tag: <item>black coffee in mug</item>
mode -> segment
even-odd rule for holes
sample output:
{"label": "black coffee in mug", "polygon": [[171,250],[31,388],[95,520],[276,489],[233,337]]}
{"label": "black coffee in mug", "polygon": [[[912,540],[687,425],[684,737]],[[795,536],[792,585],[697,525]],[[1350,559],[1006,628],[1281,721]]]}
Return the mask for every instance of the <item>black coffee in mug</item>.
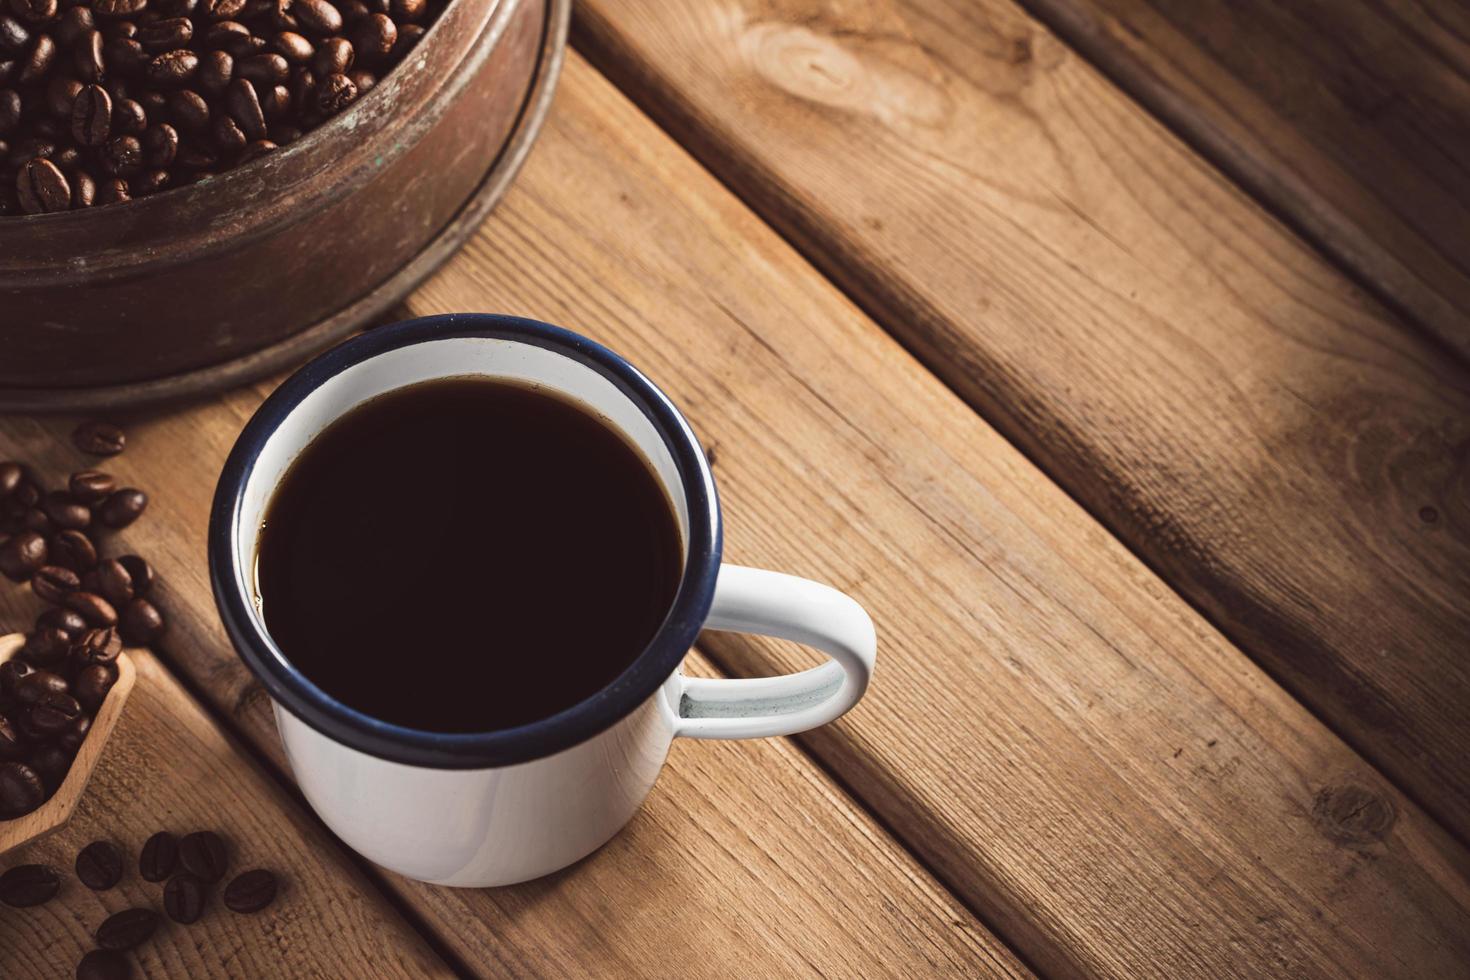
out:
{"label": "black coffee in mug", "polygon": [[673,601],[682,572],[682,546],[676,515],[649,463],[616,430],[581,406],[534,387],[479,378],[459,378],[422,383],[375,397],[332,423],[308,445],[277,487],[261,527],[256,574],[261,610],[271,638],[308,679],[345,704],[383,721],[439,732],[480,732],[513,727],[550,716],[603,689],[637,658],[657,631]]}

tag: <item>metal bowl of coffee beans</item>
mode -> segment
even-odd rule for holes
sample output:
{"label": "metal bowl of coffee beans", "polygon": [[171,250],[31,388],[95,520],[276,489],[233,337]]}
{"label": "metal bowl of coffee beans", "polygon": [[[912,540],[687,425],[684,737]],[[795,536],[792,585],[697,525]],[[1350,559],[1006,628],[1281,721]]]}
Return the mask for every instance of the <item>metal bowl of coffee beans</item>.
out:
{"label": "metal bowl of coffee beans", "polygon": [[0,0],[0,333],[0,410],[78,409],[158,401],[224,388],[284,367],[381,315],[464,241],[508,187],[543,119],[564,50],[569,0]]}

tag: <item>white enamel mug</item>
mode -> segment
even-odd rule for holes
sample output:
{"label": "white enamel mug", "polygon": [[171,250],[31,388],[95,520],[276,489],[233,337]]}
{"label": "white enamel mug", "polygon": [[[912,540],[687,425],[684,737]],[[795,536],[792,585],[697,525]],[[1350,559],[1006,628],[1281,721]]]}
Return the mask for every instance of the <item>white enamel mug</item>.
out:
{"label": "white enamel mug", "polygon": [[[875,661],[875,633],[869,617],[853,599],[825,585],[773,572],[721,564],[721,521],[710,465],[685,419],[659,389],[621,357],[577,334],[529,319],[475,314],[432,317],[382,327],[350,340],[309,363],[276,390],[244,428],[223,470],[210,517],[209,560],[217,606],[232,643],[272,698],[276,722],[294,775],[311,806],[349,846],[384,868],[424,881],[455,886],[507,885],[557,871],[594,851],[626,824],[651,789],[675,737],[742,738],[790,734],[830,722],[851,708],[865,692]],[[606,420],[648,459],[677,510],[685,553],[683,578],[662,628],[639,657],[605,689],[557,714],[517,728],[449,735],[400,727],[360,713],[314,686],[272,641],[261,614],[255,580],[258,531],[269,500],[286,470],[315,435],[354,406],[393,389],[433,379],[465,376],[513,379],[561,392]],[[751,680],[685,678],[678,668],[701,628],[756,633],[805,643],[829,655],[828,663],[796,674]],[[567,615],[577,615],[577,595],[567,595]]]}

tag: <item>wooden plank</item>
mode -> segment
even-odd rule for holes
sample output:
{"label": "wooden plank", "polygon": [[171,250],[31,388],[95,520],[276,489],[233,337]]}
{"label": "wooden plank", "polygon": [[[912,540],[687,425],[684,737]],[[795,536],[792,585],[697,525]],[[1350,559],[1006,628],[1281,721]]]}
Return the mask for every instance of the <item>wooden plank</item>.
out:
{"label": "wooden plank", "polygon": [[1060,35],[1225,171],[1307,235],[1327,253],[1466,357],[1470,355],[1470,8],[1458,0],[1420,0],[1385,3],[1367,0],[1027,0],[1027,5]]}
{"label": "wooden plank", "polygon": [[[216,893],[199,922],[183,927],[167,920],[150,941],[128,954],[137,975],[158,977],[295,976],[453,977],[453,972],[435,956],[314,820],[239,752],[150,653],[132,653],[139,682],[70,823],[58,833],[5,856],[4,868],[27,863],[48,863],[64,873],[63,888],[56,898],[42,906],[0,912],[0,975],[10,980],[71,976],[80,957],[95,946],[92,933],[109,914],[136,906],[162,911],[162,885],[141,880],[136,859],[144,841],[156,831],[217,830],[232,846],[231,873],[258,866],[276,870],[284,884],[275,905],[254,916],[229,912]],[[98,838],[114,841],[126,859],[124,879],[113,889],[97,893],[80,884],[72,871],[77,851]]]}
{"label": "wooden plank", "polygon": [[813,0],[720,4],[590,0],[582,9],[582,44],[703,159],[973,405],[1271,673],[1465,840],[1470,832],[1470,534],[1463,473],[1470,436],[1470,377],[1446,352],[1399,324],[1255,207],[1009,0],[830,4]]}

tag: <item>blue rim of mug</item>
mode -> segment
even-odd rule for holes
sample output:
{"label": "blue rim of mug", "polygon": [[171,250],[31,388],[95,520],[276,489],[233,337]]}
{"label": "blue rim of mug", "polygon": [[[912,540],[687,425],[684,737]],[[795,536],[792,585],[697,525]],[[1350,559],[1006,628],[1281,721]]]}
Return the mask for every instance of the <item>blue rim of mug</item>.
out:
{"label": "blue rim of mug", "polygon": [[[654,694],[685,658],[709,612],[721,559],[722,537],[718,498],[710,466],[688,422],[664,393],[620,355],[577,333],[535,320],[495,314],[450,314],[404,321],[372,329],[329,350],[303,366],[268,397],[243,429],[223,468],[213,501],[208,536],[208,561],[215,600],[226,631],[239,655],[277,703],[325,736],[368,754],[408,765],[446,769],[501,767],[545,757],[577,744],[609,728]],[[506,339],[555,351],[599,373],[638,406],[660,434],[676,465],[689,516],[687,561],[673,604],[654,639],[624,672],[603,689],[559,713],[519,727],[475,733],[442,733],[399,726],[367,715],[332,697],[303,675],[277,647],[251,610],[252,588],[237,550],[237,527],[247,484],[260,454],[270,438],[308,395],[346,369],[386,352],[421,343],[462,338]]]}

